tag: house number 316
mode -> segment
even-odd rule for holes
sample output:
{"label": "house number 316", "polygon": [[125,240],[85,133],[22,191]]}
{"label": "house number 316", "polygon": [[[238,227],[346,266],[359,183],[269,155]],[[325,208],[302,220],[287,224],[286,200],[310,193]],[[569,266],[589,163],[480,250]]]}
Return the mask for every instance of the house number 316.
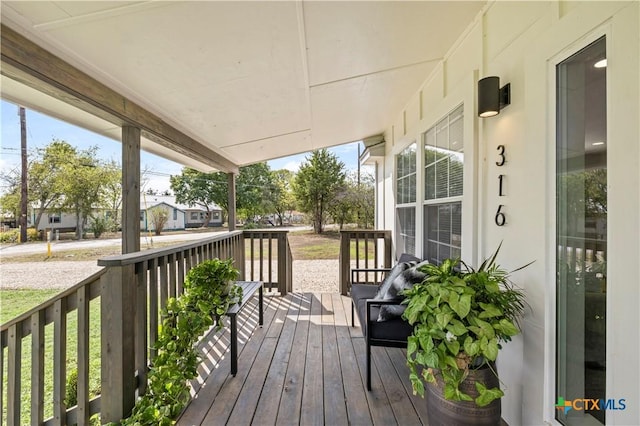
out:
{"label": "house number 316", "polygon": [[[506,223],[506,219],[505,215],[502,211],[504,205],[500,204],[499,205],[495,215],[494,219],[497,226],[504,226]],[[505,154],[505,145],[498,145],[497,149],[499,160],[495,162],[498,167],[502,167],[505,163],[506,159]],[[503,189],[503,184],[504,174],[500,174],[498,177],[499,181],[498,194],[500,197],[504,196]]]}

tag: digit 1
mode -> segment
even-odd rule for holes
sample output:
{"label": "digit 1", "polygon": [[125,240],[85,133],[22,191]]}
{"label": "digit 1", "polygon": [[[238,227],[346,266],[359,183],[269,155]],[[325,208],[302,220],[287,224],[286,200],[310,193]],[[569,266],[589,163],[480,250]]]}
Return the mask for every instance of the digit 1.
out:
{"label": "digit 1", "polygon": [[504,196],[503,191],[503,180],[504,176],[505,175],[501,174],[499,176],[499,196]]}

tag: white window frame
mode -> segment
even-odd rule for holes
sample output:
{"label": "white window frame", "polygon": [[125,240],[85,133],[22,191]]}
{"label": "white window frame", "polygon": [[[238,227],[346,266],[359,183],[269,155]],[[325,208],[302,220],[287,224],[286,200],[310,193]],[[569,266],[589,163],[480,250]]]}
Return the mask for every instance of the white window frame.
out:
{"label": "white window frame", "polygon": [[[417,209],[418,189],[418,173],[419,163],[418,159],[420,152],[417,142],[413,141],[397,154],[394,157],[394,167],[395,171],[394,188],[396,203],[394,210],[394,215],[396,223],[396,248],[398,257],[403,252],[409,252],[405,247],[400,245],[400,238],[405,238],[400,225],[398,211],[401,209],[413,209],[414,213],[413,236],[410,237],[413,239],[413,250],[410,254],[419,255],[419,249],[417,237],[418,219]],[[415,180],[415,184],[413,192],[413,199],[403,203],[398,202],[400,194],[398,189],[399,183],[403,180],[410,180],[413,175]],[[401,175],[398,165],[398,160],[400,156],[406,155],[412,148],[415,152],[413,170]],[[409,184],[409,189],[411,188]]]}
{"label": "white window frame", "polygon": [[[426,249],[428,242],[427,228],[425,211],[427,206],[442,205],[448,204],[452,205],[459,202],[461,206],[460,220],[463,221],[464,204],[463,199],[465,191],[464,178],[466,168],[464,159],[465,153],[465,118],[464,103],[460,103],[426,130],[422,135],[421,153],[423,174],[422,182],[423,188],[426,188],[426,182],[427,176],[426,169],[428,165],[424,160],[426,153],[427,137],[427,133],[433,130],[437,132],[437,129],[446,119],[447,123],[447,132],[452,124],[452,115],[456,113],[458,109],[461,109],[461,116],[456,120],[461,120],[462,128],[462,148],[461,152],[463,157],[463,168],[462,193],[458,195],[437,198],[426,199],[426,189],[422,196],[422,213],[421,217],[422,223],[422,257],[427,258],[427,251]],[[461,224],[460,241],[459,246],[456,247],[460,253],[449,257],[455,257],[462,253],[462,222]],[[449,132],[447,138],[449,145],[451,142]],[[451,243],[452,238],[450,238],[449,247],[454,247]]]}

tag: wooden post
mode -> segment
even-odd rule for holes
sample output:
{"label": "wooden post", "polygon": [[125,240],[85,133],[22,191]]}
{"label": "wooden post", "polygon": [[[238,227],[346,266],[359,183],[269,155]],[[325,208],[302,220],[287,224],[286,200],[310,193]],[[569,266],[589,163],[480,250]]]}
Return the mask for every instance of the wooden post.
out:
{"label": "wooden post", "polygon": [[246,280],[246,264],[245,243],[244,232],[238,237],[237,242],[234,238],[233,248],[234,254],[235,266],[239,271],[239,280],[244,281]]}
{"label": "wooden post", "polygon": [[101,387],[102,391],[101,402],[101,423],[118,422],[129,415],[135,403],[135,391],[136,387],[134,347],[134,328],[135,287],[134,265],[108,267],[100,279],[102,299],[101,320]]}
{"label": "wooden post", "polygon": [[127,126],[123,126],[122,131],[122,184],[123,194],[122,217],[122,253],[125,254],[140,251],[140,133],[140,129],[135,127]]}
{"label": "wooden post", "polygon": [[230,232],[236,230],[236,188],[235,179],[236,177],[234,173],[228,173],[228,229]]}
{"label": "wooden post", "polygon": [[340,274],[340,278],[339,282],[340,286],[340,291],[342,295],[346,296],[348,291],[348,286],[350,279],[349,275],[350,273],[350,235],[349,231],[341,231],[340,234],[341,237],[340,242],[339,267]]}
{"label": "wooden post", "polygon": [[[292,261],[288,258],[287,239],[287,231],[277,233],[277,241],[278,249],[277,260],[278,264],[277,268],[278,278],[278,289],[281,295],[284,296],[288,293],[288,262]],[[270,275],[268,279],[272,279]],[[262,263],[262,256],[261,261]]]}
{"label": "wooden post", "polygon": [[386,268],[390,268],[391,266],[392,252],[392,242],[391,231],[386,230],[388,231],[384,231],[384,267]]}

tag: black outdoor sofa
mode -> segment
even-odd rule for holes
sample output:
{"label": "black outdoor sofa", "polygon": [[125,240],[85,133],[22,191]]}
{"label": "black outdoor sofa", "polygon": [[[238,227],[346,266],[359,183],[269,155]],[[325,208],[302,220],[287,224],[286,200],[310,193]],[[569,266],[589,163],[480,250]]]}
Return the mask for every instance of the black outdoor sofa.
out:
{"label": "black outdoor sofa", "polygon": [[[408,254],[403,254],[394,268],[385,270],[386,275],[380,285],[354,283],[354,279],[352,278],[351,292],[352,304],[351,310],[352,320],[352,327],[355,326],[354,317],[354,312],[357,313],[366,343],[366,364],[367,390],[371,391],[371,346],[397,347],[406,348],[408,336],[412,334],[413,328],[408,322],[400,318],[405,306],[400,304],[402,297],[396,294],[398,290],[398,281],[403,281],[403,278],[397,279],[400,275],[412,273],[409,278],[405,277],[406,285],[411,285],[422,281],[424,275],[415,275],[416,266],[419,266],[420,259]],[[380,269],[361,269],[357,271],[380,271]],[[378,294],[380,290],[385,290],[382,294]],[[393,282],[395,278],[395,289]]]}

